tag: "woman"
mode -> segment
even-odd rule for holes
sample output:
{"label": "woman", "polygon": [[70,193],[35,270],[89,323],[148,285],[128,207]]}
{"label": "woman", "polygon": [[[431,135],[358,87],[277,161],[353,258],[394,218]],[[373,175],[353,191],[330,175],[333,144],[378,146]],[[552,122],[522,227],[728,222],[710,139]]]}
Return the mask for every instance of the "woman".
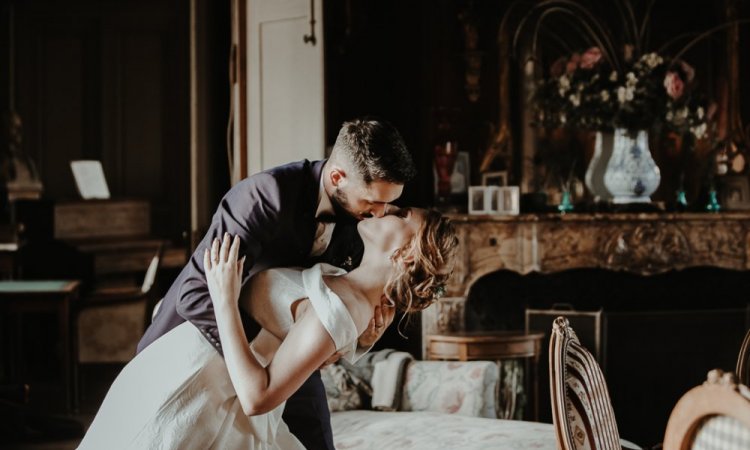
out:
{"label": "woman", "polygon": [[[448,276],[457,241],[452,225],[437,212],[406,208],[393,215],[362,220],[357,226],[364,243],[364,254],[360,267],[348,272],[321,263],[306,270],[285,268],[267,270],[256,275],[241,289],[243,259],[238,261],[239,240],[225,236],[222,243],[217,239],[204,255],[204,266],[224,352],[223,359],[190,322],[184,323],[154,342],[129,363],[115,381],[79,448],[190,449],[304,449],[281,420],[284,403],[314,371],[337,352],[352,360],[358,337],[367,327],[375,309],[384,301],[406,313],[419,311],[430,305],[441,292]],[[241,324],[238,304],[260,324],[262,329],[249,345]]]}

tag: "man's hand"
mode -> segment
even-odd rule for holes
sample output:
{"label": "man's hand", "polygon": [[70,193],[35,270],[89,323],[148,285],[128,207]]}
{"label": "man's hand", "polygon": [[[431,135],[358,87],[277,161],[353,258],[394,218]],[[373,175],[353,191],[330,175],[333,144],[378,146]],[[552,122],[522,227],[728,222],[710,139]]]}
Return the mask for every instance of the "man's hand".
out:
{"label": "man's hand", "polygon": [[370,347],[381,338],[385,330],[392,322],[395,316],[395,307],[389,305],[383,300],[380,305],[375,307],[374,315],[369,324],[367,329],[361,334],[358,340],[359,347],[366,348]]}

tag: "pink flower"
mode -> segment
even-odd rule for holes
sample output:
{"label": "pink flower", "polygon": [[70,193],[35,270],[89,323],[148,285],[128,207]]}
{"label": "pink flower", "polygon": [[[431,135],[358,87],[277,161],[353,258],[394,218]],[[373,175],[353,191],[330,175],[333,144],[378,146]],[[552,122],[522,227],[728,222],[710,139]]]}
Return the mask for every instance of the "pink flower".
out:
{"label": "pink flower", "polygon": [[580,65],[581,69],[591,69],[601,60],[602,56],[601,50],[597,47],[591,47],[582,55]]}
{"label": "pink flower", "polygon": [[566,72],[569,74],[575,71],[578,67],[581,60],[581,55],[578,53],[574,53],[570,58],[566,66]]}
{"label": "pink flower", "polygon": [[677,73],[673,71],[669,71],[666,75],[664,81],[664,86],[667,92],[670,97],[675,100],[681,97],[683,93],[684,89],[684,83]]}

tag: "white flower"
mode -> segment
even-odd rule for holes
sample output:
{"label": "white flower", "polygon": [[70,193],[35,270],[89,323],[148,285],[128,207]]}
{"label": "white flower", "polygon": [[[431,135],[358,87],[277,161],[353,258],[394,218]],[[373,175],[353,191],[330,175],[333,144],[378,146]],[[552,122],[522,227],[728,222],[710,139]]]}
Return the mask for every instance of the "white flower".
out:
{"label": "white flower", "polygon": [[584,83],[578,83],[576,86],[576,90],[579,92],[581,92],[583,91],[585,87]]}
{"label": "white flower", "polygon": [[574,107],[576,107],[580,106],[581,99],[580,94],[576,93],[577,94],[572,94],[569,96],[569,100]]}
{"label": "white flower", "polygon": [[610,96],[610,95],[609,91],[605,90],[602,90],[600,93],[601,98],[603,102],[607,102],[609,100]]}
{"label": "white flower", "polygon": [[690,128],[691,133],[697,138],[695,139],[701,139],[705,137],[707,129],[707,124],[704,122],[697,126],[691,127]]}
{"label": "white flower", "polygon": [[666,116],[666,120],[670,122],[672,122],[674,117],[674,115],[672,111],[667,111]]}
{"label": "white flower", "polygon": [[684,107],[676,111],[675,115],[676,119],[685,119],[688,117],[689,111],[687,107]]}
{"label": "white flower", "polygon": [[697,118],[700,120],[702,120],[704,116],[705,113],[703,107],[698,107],[696,111]]}
{"label": "white flower", "polygon": [[566,115],[563,113],[561,113],[559,119],[559,120],[561,124],[565,124],[566,122]]}
{"label": "white flower", "polygon": [[558,91],[558,92],[561,97],[565,97],[567,93],[567,90],[560,88]]}
{"label": "white flower", "polygon": [[625,103],[626,99],[626,88],[622,86],[619,86],[617,90],[617,94],[618,102],[622,104],[623,103]]}
{"label": "white flower", "polygon": [[652,69],[659,65],[663,63],[663,58],[656,53],[652,52],[642,56],[641,61],[645,62],[648,67]]}
{"label": "white flower", "polygon": [[626,86],[631,87],[635,86],[637,84],[638,80],[638,79],[633,72],[628,72],[626,75]]}
{"label": "white flower", "polygon": [[561,89],[566,89],[566,90],[570,88],[570,81],[567,75],[562,75],[559,79],[559,85]]}
{"label": "white flower", "polygon": [[609,80],[613,82],[617,81],[618,77],[618,75],[616,71],[612,71],[609,77]]}

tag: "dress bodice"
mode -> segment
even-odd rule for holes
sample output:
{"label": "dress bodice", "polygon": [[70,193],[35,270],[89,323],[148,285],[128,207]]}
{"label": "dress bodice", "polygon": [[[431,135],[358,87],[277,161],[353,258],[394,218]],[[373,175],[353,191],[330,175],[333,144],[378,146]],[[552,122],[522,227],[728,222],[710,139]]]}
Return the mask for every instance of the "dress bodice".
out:
{"label": "dress bodice", "polygon": [[358,334],[354,321],[344,302],[324,283],[323,275],[344,275],[345,270],[321,262],[308,269],[290,268],[277,268],[265,270],[254,275],[244,287],[240,296],[240,307],[251,315],[258,323],[263,328],[251,342],[251,350],[264,366],[268,364],[294,322],[291,308],[295,301],[307,298],[324,327],[328,332],[335,344],[337,352],[343,353],[343,357],[351,361],[355,359]]}

